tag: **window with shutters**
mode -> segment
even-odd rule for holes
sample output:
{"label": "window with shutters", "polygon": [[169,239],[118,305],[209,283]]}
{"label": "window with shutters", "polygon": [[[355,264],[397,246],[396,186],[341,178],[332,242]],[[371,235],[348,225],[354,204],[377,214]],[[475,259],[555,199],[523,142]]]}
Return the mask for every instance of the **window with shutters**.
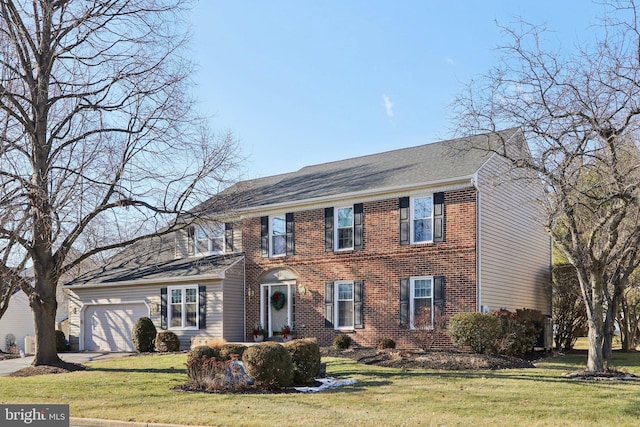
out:
{"label": "window with shutters", "polygon": [[197,285],[192,286],[168,287],[168,303],[167,318],[169,329],[198,329],[199,290]]}
{"label": "window with shutters", "polygon": [[410,277],[410,313],[411,321],[410,325],[412,329],[428,329],[433,327],[433,315],[434,311],[433,296],[433,277],[428,276],[426,277]]}
{"label": "window with shutters", "polygon": [[286,236],[286,219],[285,215],[279,215],[270,217],[269,225],[270,247],[271,252],[269,256],[281,256],[286,254],[287,247]]}
{"label": "window with shutters", "polygon": [[338,281],[334,283],[335,289],[335,299],[336,329],[353,329],[354,325],[354,283],[350,281]]}
{"label": "window with shutters", "polygon": [[420,243],[433,241],[433,197],[431,196],[412,198],[411,201],[411,243]]}
{"label": "window with shutters", "polygon": [[336,208],[335,211],[336,222],[335,233],[336,250],[342,250],[353,249],[354,245],[354,210],[352,206],[351,207],[341,208]]}
{"label": "window with shutters", "polygon": [[194,232],[194,249],[195,255],[208,255],[224,253],[225,251],[225,229],[224,224],[212,224],[214,225],[200,226],[196,226]]}

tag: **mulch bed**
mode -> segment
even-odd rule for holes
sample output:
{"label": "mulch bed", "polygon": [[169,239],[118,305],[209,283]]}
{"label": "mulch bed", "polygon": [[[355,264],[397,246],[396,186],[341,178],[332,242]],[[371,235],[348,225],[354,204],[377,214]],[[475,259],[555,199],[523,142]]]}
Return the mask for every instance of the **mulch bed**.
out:
{"label": "mulch bed", "polygon": [[62,362],[55,366],[42,365],[38,366],[31,366],[24,368],[9,375],[9,376],[14,377],[25,377],[41,375],[56,374],[68,373],[70,372],[86,370],[88,368],[85,366],[72,363]]}

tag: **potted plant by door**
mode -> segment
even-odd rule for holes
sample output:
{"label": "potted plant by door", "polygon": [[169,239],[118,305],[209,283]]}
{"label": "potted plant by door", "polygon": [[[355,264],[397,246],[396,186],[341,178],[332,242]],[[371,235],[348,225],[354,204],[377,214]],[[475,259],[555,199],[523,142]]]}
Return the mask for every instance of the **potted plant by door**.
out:
{"label": "potted plant by door", "polygon": [[255,326],[253,330],[253,337],[255,342],[262,342],[267,334],[267,331],[261,326]]}
{"label": "potted plant by door", "polygon": [[288,325],[284,325],[281,330],[282,340],[285,342],[290,340],[289,335],[291,331],[291,329]]}

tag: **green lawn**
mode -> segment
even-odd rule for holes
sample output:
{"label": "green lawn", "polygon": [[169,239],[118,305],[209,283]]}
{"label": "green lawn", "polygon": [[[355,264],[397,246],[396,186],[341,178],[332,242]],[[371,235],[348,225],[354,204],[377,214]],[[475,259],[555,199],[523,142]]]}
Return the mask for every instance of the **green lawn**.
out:
{"label": "green lawn", "polygon": [[[124,358],[90,363],[91,370],[67,374],[22,378],[4,377],[0,379],[0,400],[4,403],[69,403],[72,417],[104,418],[129,421],[209,425],[325,425],[376,426],[380,425],[487,426],[525,425],[529,426],[620,425],[637,425],[640,421],[640,382],[589,382],[566,380],[563,375],[583,368],[586,358],[582,355],[559,356],[540,363],[538,368],[497,371],[449,371],[403,370],[362,365],[346,359],[327,359],[329,375],[356,378],[356,385],[312,394],[205,394],[170,391],[172,387],[186,382],[185,355],[165,355]],[[616,353],[611,365],[640,375],[640,353]]]}

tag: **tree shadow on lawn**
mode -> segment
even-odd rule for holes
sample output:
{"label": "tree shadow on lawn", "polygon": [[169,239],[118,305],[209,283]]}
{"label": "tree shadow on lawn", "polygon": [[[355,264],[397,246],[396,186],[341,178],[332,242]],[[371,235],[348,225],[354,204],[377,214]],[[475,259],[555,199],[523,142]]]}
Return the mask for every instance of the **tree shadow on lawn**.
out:
{"label": "tree shadow on lawn", "polygon": [[165,374],[182,374],[187,375],[187,368],[176,368],[172,367],[159,369],[157,368],[114,368],[96,367],[88,366],[87,371],[105,372],[132,373],[142,373]]}

